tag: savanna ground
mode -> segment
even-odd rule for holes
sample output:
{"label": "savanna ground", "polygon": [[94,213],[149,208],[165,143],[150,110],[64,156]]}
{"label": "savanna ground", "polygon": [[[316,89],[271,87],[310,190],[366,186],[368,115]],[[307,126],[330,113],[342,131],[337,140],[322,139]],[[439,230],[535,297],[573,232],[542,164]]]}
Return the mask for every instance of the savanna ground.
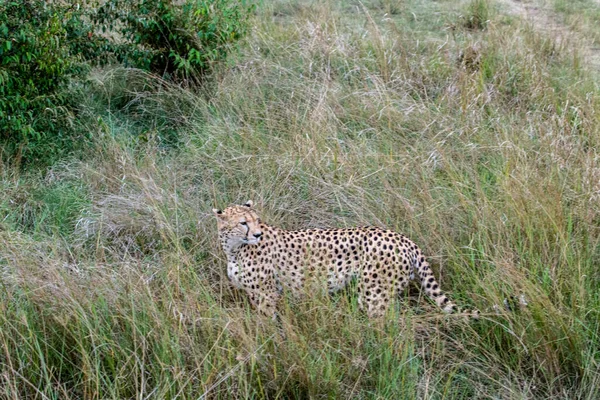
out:
{"label": "savanna ground", "polygon": [[[556,40],[556,30],[540,28],[535,19],[514,12],[508,1],[369,0],[365,1],[264,1],[257,6],[250,33],[228,65],[219,68],[205,91],[183,89],[136,70],[113,66],[94,70],[89,78],[94,88],[80,109],[100,123],[93,125],[94,150],[41,171],[22,170],[5,159],[0,166],[0,397],[8,399],[318,398],[431,399],[596,399],[600,397],[600,129],[600,79],[591,56],[600,39],[600,3],[591,0],[531,2],[566,33]],[[286,299],[281,308],[283,337],[274,323],[256,317],[245,296],[228,285],[211,209],[253,198],[266,221],[289,229],[373,224],[404,232],[425,250],[443,287],[459,305],[475,306],[485,314],[481,321],[468,323],[455,316],[445,316],[413,286],[383,322],[369,321],[357,306],[353,290],[333,296],[317,292],[298,300]],[[506,298],[524,294],[528,307],[492,310]],[[178,144],[166,146],[165,136]]]}

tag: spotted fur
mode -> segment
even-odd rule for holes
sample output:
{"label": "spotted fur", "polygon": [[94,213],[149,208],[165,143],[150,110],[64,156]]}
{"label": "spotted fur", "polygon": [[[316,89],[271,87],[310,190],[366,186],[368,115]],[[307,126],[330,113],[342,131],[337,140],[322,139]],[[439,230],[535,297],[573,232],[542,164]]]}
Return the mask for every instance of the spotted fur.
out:
{"label": "spotted fur", "polygon": [[[227,258],[228,265],[227,269],[228,277],[235,286],[246,291],[253,305],[263,314],[272,317],[276,316],[276,306],[284,286],[297,295],[305,291],[308,283],[315,280],[326,279],[329,291],[334,292],[346,286],[351,279],[357,276],[358,304],[370,317],[380,317],[385,313],[394,297],[405,289],[416,273],[426,294],[444,311],[448,313],[460,311],[441,290],[428,263],[417,245],[405,236],[390,230],[374,227],[331,229],[312,229],[289,231],[262,223],[250,200],[244,205],[235,205],[222,210],[213,210],[217,218],[220,241]],[[476,310],[462,310],[476,319],[480,313]]]}

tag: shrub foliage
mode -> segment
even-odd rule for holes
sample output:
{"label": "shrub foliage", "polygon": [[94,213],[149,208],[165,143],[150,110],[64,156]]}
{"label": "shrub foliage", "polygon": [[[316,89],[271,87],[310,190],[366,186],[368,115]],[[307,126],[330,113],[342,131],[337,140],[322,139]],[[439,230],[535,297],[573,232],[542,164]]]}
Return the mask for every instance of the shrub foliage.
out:
{"label": "shrub foliage", "polygon": [[89,142],[89,129],[75,129],[78,100],[77,92],[83,85],[85,72],[90,64],[101,64],[118,61],[187,83],[200,81],[214,63],[225,60],[231,47],[246,31],[248,17],[254,7],[243,0],[189,0],[175,4],[169,0],[108,0],[96,9],[85,5],[37,0],[4,1],[0,1],[0,138],[4,156],[15,157],[27,163],[33,162],[47,164]]}
{"label": "shrub foliage", "polygon": [[127,42],[116,51],[120,61],[178,80],[199,79],[210,69],[212,63],[224,60],[228,54],[230,46],[243,36],[247,28],[247,19],[254,7],[245,0],[191,0],[175,3],[169,0],[148,1],[144,0],[109,0],[99,8],[95,19],[102,29],[116,31]]}
{"label": "shrub foliage", "polygon": [[72,127],[74,105],[74,95],[69,89],[70,78],[82,75],[84,69],[77,56],[72,53],[67,41],[66,20],[72,17],[73,10],[62,6],[45,4],[43,0],[21,0],[0,3],[0,135],[5,153],[22,157],[27,161],[42,160],[48,161],[72,149],[78,140]]}

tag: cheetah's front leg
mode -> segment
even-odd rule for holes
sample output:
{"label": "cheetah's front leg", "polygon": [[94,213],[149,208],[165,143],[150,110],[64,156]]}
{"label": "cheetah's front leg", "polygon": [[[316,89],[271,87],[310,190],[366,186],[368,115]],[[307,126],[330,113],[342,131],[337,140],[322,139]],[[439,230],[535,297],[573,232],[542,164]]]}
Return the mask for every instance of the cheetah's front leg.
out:
{"label": "cheetah's front leg", "polygon": [[252,305],[259,311],[259,313],[276,321],[277,315],[277,305],[280,295],[277,291],[268,291],[246,290]]}

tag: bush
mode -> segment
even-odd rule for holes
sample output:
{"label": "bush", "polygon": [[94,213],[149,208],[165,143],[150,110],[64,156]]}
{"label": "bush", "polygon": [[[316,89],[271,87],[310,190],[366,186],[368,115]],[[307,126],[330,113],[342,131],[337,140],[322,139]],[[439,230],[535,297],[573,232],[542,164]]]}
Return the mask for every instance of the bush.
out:
{"label": "bush", "polygon": [[118,50],[119,46],[112,41],[107,37],[97,34],[95,24],[93,23],[96,13],[94,8],[82,6],[75,11],[71,10],[63,14],[64,26],[66,33],[66,41],[71,54],[80,56],[86,61],[93,65],[106,65],[118,61],[116,54]]}
{"label": "bush", "polygon": [[247,28],[247,20],[254,6],[248,4],[247,0],[188,0],[175,4],[170,0],[109,0],[98,9],[95,21],[105,30],[115,31],[126,41],[116,53],[121,62],[178,80],[200,79],[210,70],[212,63],[224,60],[228,54],[230,46],[243,36]]}
{"label": "bush", "polygon": [[4,155],[20,157],[25,163],[36,162],[48,163],[70,151],[79,143],[80,139],[73,129],[75,98],[69,84],[71,77],[83,75],[84,67],[72,53],[66,39],[67,33],[65,22],[73,16],[73,11],[65,6],[49,5],[42,0],[21,0],[19,1],[5,1],[0,4],[0,139]]}
{"label": "bush", "polygon": [[[67,2],[47,2],[43,0],[0,0],[0,147],[3,158],[14,157],[25,163],[48,164],[89,142],[74,126],[78,121],[76,113],[83,77],[90,64],[104,64],[115,60],[182,81],[202,79],[214,63],[225,59],[231,47],[246,31],[248,17],[254,7],[243,0],[188,0],[174,4],[169,0],[108,0],[97,9]],[[111,31],[109,35],[100,34],[99,29]]]}

